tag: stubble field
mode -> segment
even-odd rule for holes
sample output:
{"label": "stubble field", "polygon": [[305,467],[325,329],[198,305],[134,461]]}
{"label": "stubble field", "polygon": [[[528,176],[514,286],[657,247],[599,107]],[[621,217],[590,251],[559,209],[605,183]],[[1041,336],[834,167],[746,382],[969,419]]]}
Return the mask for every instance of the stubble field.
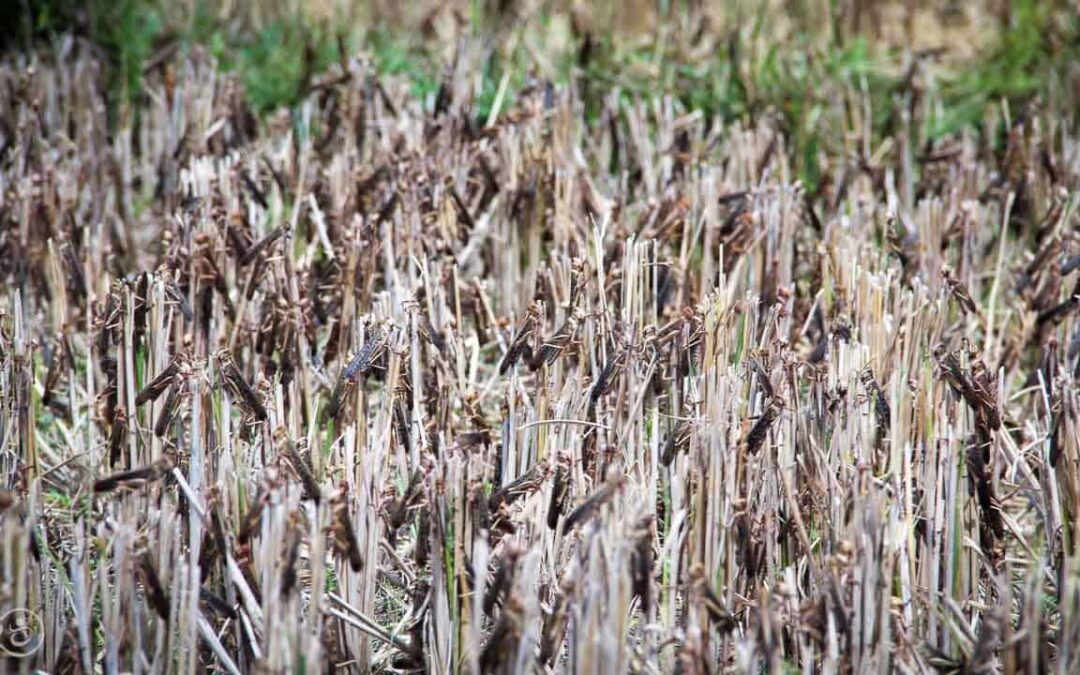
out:
{"label": "stubble field", "polygon": [[70,36],[34,52],[7,56],[0,67],[0,640],[4,668],[64,673],[537,672],[1073,673],[1080,669],[1080,319],[1080,231],[1075,211],[1080,152],[1072,119],[1050,99],[989,100],[975,124],[935,133],[944,106],[934,87],[940,54],[909,53],[886,97],[875,98],[860,72],[819,82],[814,107],[748,107],[736,116],[603,78],[558,81],[531,70],[477,84],[492,45],[464,39],[427,93],[340,41],[328,66],[304,72],[293,105],[255,111],[243,82],[203,49],[164,50],[143,64],[130,105],[113,106],[101,53]]}

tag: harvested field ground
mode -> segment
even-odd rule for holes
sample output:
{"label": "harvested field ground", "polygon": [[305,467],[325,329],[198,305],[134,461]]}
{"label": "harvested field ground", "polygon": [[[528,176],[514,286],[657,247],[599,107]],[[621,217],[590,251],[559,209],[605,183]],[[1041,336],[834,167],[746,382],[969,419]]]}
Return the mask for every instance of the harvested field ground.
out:
{"label": "harvested field ground", "polygon": [[506,78],[477,115],[474,74],[485,52],[466,41],[429,96],[343,46],[328,69],[305,73],[296,105],[257,116],[240,81],[201,49],[168,50],[146,64],[130,106],[112,107],[100,53],[78,38],[0,61],[0,666],[5,672],[106,673],[529,672],[1080,673],[1080,221],[1076,213],[1080,158],[1076,128],[1052,101],[990,102],[979,124],[932,136],[942,102],[929,92],[937,67],[931,54],[909,58],[885,111],[858,81],[823,81],[813,123],[773,107],[727,119],[669,95],[624,94],[618,83],[524,77],[510,97]]}

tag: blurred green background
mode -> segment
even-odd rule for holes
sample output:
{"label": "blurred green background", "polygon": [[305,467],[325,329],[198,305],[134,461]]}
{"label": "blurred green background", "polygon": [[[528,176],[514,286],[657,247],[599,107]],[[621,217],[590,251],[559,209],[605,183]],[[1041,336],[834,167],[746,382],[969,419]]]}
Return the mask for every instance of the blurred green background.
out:
{"label": "blurred green background", "polygon": [[813,182],[813,159],[821,142],[844,142],[820,137],[821,120],[861,114],[851,92],[871,102],[869,125],[874,135],[894,134],[905,96],[929,97],[935,104],[919,135],[930,140],[960,131],[996,135],[988,120],[1003,106],[1017,110],[1032,103],[1054,111],[1067,126],[1074,121],[1080,78],[1080,22],[1074,3],[994,0],[990,2],[821,0],[689,2],[628,0],[624,2],[510,1],[407,2],[334,0],[253,2],[189,0],[174,3],[145,0],[12,0],[5,11],[4,49],[10,59],[74,33],[95,46],[106,63],[112,118],[140,95],[144,63],[191,48],[208,50],[224,70],[237,74],[254,109],[264,114],[302,101],[314,76],[337,61],[340,46],[369,60],[379,73],[406,78],[423,105],[433,107],[441,72],[466,43],[479,51],[471,106],[478,118],[485,118],[504,78],[510,103],[515,92],[537,77],[575,86],[587,117],[597,112],[604,96],[649,97],[668,94],[680,107],[729,120],[766,113],[779,114],[806,158],[804,179]]}

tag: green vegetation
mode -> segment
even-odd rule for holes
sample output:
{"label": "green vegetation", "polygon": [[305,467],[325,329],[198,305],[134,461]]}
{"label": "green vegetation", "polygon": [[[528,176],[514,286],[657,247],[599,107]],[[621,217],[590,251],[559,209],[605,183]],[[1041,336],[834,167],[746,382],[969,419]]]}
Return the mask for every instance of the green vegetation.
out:
{"label": "green vegetation", "polygon": [[[726,15],[739,28],[715,29],[661,23],[645,34],[620,35],[600,30],[581,33],[572,30],[566,16],[542,6],[538,14],[514,25],[509,39],[493,43],[478,72],[474,109],[478,120],[486,120],[503,75],[509,71],[508,104],[527,79],[535,52],[526,46],[549,45],[551,36],[561,37],[562,51],[543,55],[551,71],[542,74],[560,85],[577,81],[588,117],[599,113],[603,97],[613,86],[626,98],[671,94],[684,109],[727,120],[756,116],[770,110],[780,113],[793,137],[800,174],[812,188],[817,182],[816,155],[824,149],[820,131],[834,111],[840,92],[855,90],[864,94],[874,113],[872,133],[878,139],[896,130],[898,107],[914,93],[940,99],[926,132],[934,139],[966,129],[981,133],[988,105],[1007,102],[1014,111],[1036,97],[1068,108],[1077,101],[1074,84],[1080,76],[1080,16],[1065,3],[1018,0],[992,20],[983,18],[990,36],[978,51],[939,70],[915,93],[911,54],[869,35],[837,28],[835,20],[825,32],[803,3],[795,3],[790,35],[776,36],[769,31],[776,9],[765,2],[752,11],[750,22],[739,22],[745,11]],[[374,16],[375,23],[288,13],[267,18],[257,28],[240,19],[223,17],[213,1],[199,0],[186,15],[149,0],[90,0],[80,12],[65,0],[35,0],[21,23],[40,39],[75,27],[106,52],[112,102],[123,107],[141,92],[141,65],[159,49],[170,44],[208,49],[224,71],[237,73],[255,110],[264,113],[300,102],[314,75],[339,59],[339,39],[350,53],[357,48],[368,54],[381,74],[405,77],[415,97],[433,104],[445,61],[447,39],[417,39],[414,26],[394,25]],[[949,59],[948,31],[942,33],[942,53],[915,54],[916,61]],[[470,3],[473,31],[495,23],[484,17],[479,3]],[[673,15],[677,10],[662,4],[660,14]]]}

